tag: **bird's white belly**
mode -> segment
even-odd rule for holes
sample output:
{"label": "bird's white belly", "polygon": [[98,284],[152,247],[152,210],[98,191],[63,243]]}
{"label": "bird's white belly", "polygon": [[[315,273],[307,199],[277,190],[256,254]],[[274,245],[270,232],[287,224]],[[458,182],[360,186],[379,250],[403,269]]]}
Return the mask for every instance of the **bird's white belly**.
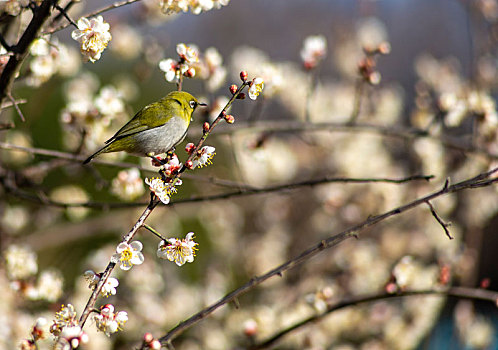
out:
{"label": "bird's white belly", "polygon": [[184,140],[188,126],[186,122],[181,118],[173,117],[169,122],[162,126],[151,129],[141,132],[136,144],[137,154],[146,155],[151,152],[158,154],[164,153],[171,149],[171,148]]}

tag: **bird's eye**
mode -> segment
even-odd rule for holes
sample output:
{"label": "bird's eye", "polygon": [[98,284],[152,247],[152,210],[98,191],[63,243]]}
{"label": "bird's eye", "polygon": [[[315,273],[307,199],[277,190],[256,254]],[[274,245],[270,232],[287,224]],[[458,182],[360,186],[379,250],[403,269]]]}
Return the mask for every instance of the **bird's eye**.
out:
{"label": "bird's eye", "polygon": [[189,102],[190,107],[194,109],[196,106],[197,105],[195,101],[193,100]]}

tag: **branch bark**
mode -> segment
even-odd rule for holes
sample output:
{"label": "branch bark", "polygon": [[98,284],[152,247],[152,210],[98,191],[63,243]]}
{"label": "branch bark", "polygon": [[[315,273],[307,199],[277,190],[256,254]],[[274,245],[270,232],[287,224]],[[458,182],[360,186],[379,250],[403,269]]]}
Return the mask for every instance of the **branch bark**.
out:
{"label": "branch bark", "polygon": [[13,54],[6,65],[0,76],[0,106],[4,100],[11,92],[13,84],[22,64],[29,53],[29,49],[32,43],[40,34],[42,28],[51,14],[54,7],[58,2],[58,0],[44,0],[34,11],[33,17],[31,21],[17,44],[12,47]]}

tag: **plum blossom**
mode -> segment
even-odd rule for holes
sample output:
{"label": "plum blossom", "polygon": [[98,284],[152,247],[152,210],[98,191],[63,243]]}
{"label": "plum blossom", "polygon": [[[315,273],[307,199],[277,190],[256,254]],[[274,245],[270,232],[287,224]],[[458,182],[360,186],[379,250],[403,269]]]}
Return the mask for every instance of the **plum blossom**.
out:
{"label": "plum blossom", "polygon": [[178,266],[182,266],[187,262],[193,262],[194,260],[196,247],[197,243],[193,241],[194,236],[194,232],[189,232],[184,239],[180,240],[181,239],[172,238],[165,240],[161,241],[158,246],[157,256],[162,259],[167,259],[170,261],[174,261]]}
{"label": "plum blossom", "polygon": [[109,31],[110,25],[104,21],[102,16],[98,16],[89,20],[89,19],[83,17],[79,19],[77,23],[78,29],[74,30],[71,35],[73,39],[79,42],[81,46],[81,52],[86,58],[92,62],[94,62],[100,59],[102,53],[107,46],[112,37]]}
{"label": "plum blossom", "polygon": [[262,91],[264,87],[264,82],[262,78],[258,77],[252,81],[252,82],[250,87],[248,91],[249,96],[252,100],[256,100],[256,99]]}
{"label": "plum blossom", "polygon": [[129,244],[124,242],[123,242],[118,245],[116,249],[116,253],[113,255],[113,259],[119,262],[121,269],[125,271],[131,269],[133,265],[139,265],[143,263],[144,257],[141,251],[143,247],[142,243],[138,241],[134,241]]}

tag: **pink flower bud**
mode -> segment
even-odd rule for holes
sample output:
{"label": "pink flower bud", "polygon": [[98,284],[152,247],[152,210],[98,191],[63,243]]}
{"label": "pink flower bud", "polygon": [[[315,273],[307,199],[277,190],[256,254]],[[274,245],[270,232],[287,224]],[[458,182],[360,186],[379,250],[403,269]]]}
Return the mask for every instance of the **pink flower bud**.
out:
{"label": "pink flower bud", "polygon": [[397,292],[398,290],[398,286],[393,282],[389,282],[385,287],[385,291],[390,294],[393,294]]}
{"label": "pink flower bud", "polygon": [[233,96],[234,93],[235,94],[238,88],[238,86],[234,84],[232,84],[229,88],[229,89]]}
{"label": "pink flower bud", "polygon": [[245,99],[246,96],[245,93],[239,93],[237,97],[237,99]]}
{"label": "pink flower bud", "polygon": [[305,69],[305,70],[309,70],[313,69],[316,65],[317,64],[313,61],[305,61],[304,60],[303,65]]}
{"label": "pink flower bud", "polygon": [[161,343],[156,339],[154,339],[149,345],[150,349],[156,350],[160,350],[161,348]]}
{"label": "pink flower bud", "polygon": [[258,332],[258,327],[257,322],[252,319],[250,319],[245,322],[244,323],[243,328],[244,326],[244,334],[248,337],[254,337]]}
{"label": "pink flower bud", "polygon": [[210,128],[210,124],[207,122],[206,121],[203,125],[203,131],[204,133],[208,132]]}
{"label": "pink flower bud", "polygon": [[189,78],[191,78],[195,76],[195,69],[192,67],[191,67],[184,73],[184,77],[185,76]]}
{"label": "pink flower bud", "polygon": [[480,288],[485,289],[489,288],[491,282],[489,278],[485,278],[481,280],[480,284]]}
{"label": "pink flower bud", "polygon": [[240,79],[244,82],[246,81],[248,77],[248,73],[245,71],[241,71],[240,74]]}
{"label": "pink flower bud", "polygon": [[227,123],[232,124],[236,121],[235,120],[233,116],[234,115],[229,114],[227,116],[226,114],[224,118]]}
{"label": "pink flower bud", "polygon": [[185,165],[188,169],[192,169],[193,167],[193,162],[190,160],[188,160],[185,164]]}
{"label": "pink flower bud", "polygon": [[389,54],[391,50],[391,46],[390,43],[386,42],[382,42],[378,47],[378,51],[380,54],[385,55]]}
{"label": "pink flower bud", "polygon": [[150,333],[145,333],[144,336],[144,341],[148,343],[149,343],[154,340],[154,338],[152,334]]}
{"label": "pink flower bud", "polygon": [[185,146],[185,151],[190,154],[193,150],[195,147],[194,143],[187,143],[186,148]]}

